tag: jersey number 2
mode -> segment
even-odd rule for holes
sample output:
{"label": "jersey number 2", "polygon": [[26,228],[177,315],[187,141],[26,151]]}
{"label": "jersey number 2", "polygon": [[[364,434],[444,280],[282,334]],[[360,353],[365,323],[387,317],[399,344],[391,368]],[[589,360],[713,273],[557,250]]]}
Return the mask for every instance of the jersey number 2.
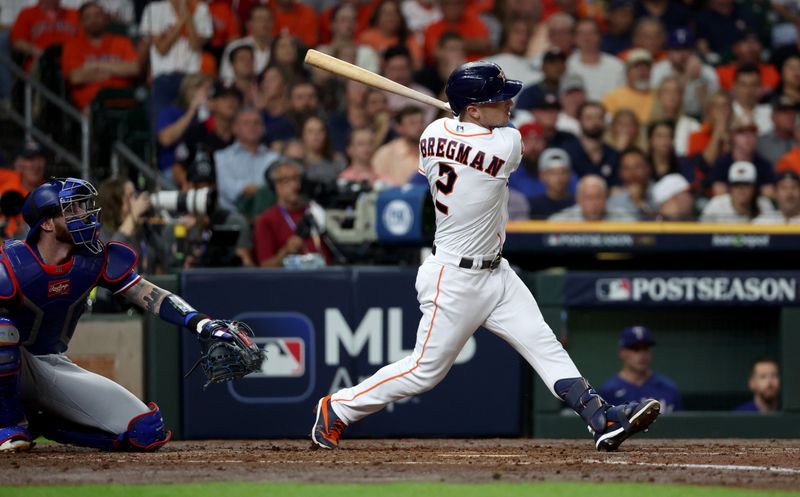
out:
{"label": "jersey number 2", "polygon": [[[437,190],[445,195],[449,195],[453,191],[455,183],[457,179],[457,174],[452,166],[446,163],[438,162],[438,175],[441,177],[446,176],[445,181],[437,180],[435,184]],[[434,198],[435,207],[446,216],[449,210],[447,206]]]}

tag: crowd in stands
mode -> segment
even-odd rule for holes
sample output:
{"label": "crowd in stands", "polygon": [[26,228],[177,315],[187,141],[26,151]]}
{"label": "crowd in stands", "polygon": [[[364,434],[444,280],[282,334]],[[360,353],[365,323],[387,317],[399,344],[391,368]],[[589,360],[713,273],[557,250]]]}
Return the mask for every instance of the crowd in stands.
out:
{"label": "crowd in stands", "polygon": [[[404,85],[443,99],[447,75],[465,61],[488,59],[500,65],[507,76],[524,82],[511,119],[525,144],[521,166],[510,178],[510,218],[560,221],[647,220],[782,224],[800,222],[800,3],[790,0],[229,0],[4,0],[0,6],[0,52],[13,55],[34,76],[39,58],[51,46],[62,45],[61,66],[73,105],[88,114],[92,100],[103,89],[145,84],[149,88],[148,113],[159,172],[166,184],[182,191],[213,185],[218,190],[220,210],[228,221],[246,227],[236,245],[244,265],[278,266],[285,255],[314,252],[331,261],[323,241],[297,238],[295,230],[308,205],[296,195],[303,179],[365,183],[377,189],[426,181],[417,172],[419,136],[427,124],[443,114],[408,99],[337,78],[303,64],[304,53],[312,47],[381,74]],[[8,102],[12,94],[9,72],[0,66],[0,100]],[[128,206],[134,218],[147,209]]]}

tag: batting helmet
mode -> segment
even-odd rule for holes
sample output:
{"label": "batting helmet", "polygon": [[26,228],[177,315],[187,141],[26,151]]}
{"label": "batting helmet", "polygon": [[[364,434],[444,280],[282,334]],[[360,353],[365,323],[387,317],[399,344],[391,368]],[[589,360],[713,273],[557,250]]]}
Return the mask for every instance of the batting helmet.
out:
{"label": "batting helmet", "polygon": [[522,89],[522,82],[517,80],[507,80],[503,71],[496,63],[484,61],[477,61],[464,64],[460,66],[451,73],[447,81],[445,90],[449,103],[454,115],[459,115],[469,105],[498,102],[509,100],[515,96]]}

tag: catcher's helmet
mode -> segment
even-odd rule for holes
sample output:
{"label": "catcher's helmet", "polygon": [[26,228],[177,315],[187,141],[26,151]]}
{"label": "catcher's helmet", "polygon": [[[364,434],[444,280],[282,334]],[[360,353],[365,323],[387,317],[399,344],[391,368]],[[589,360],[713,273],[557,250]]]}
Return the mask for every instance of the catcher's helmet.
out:
{"label": "catcher's helmet", "polygon": [[77,245],[83,246],[94,253],[99,253],[102,249],[102,245],[99,239],[99,215],[100,209],[95,206],[97,192],[93,185],[87,181],[75,178],[67,178],[63,180],[52,180],[41,185],[28,194],[24,202],[22,209],[23,218],[30,228],[26,238],[27,243],[33,242],[39,231],[41,225],[46,219],[64,216],[65,223],[73,241]]}
{"label": "catcher's helmet", "polygon": [[514,97],[522,89],[522,82],[517,80],[507,80],[503,71],[496,63],[484,61],[465,63],[453,71],[448,78],[445,90],[451,109],[457,117],[468,105],[506,101]]}

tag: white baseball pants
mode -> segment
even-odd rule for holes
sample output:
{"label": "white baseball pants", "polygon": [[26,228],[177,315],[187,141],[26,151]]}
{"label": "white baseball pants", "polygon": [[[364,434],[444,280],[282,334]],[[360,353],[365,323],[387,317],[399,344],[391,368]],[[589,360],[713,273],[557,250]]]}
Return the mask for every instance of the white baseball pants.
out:
{"label": "white baseball pants", "polygon": [[[340,390],[332,396],[331,405],[336,414],[349,425],[383,408],[389,403],[430,390],[444,378],[469,337],[482,326],[504,339],[529,362],[554,395],[553,385],[560,379],[581,377],[578,369],[544,320],[533,295],[504,259],[496,269],[466,269],[458,267],[459,257],[447,254],[437,248],[437,254],[428,257],[419,269],[416,281],[416,288],[422,314],[417,333],[416,345],[411,355],[384,367],[356,386]],[[480,264],[479,259],[473,267]]]}

